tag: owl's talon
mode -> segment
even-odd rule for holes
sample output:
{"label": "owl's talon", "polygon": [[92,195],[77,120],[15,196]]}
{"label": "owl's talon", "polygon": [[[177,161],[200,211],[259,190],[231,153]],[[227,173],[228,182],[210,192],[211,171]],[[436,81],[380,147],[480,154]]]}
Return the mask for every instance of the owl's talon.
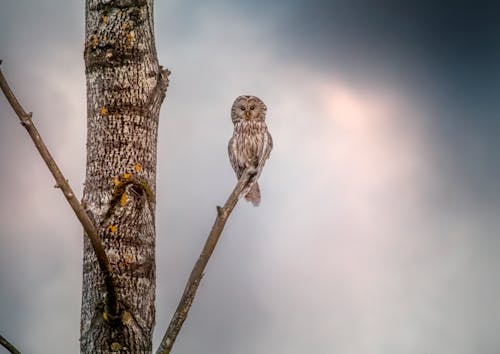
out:
{"label": "owl's talon", "polygon": [[258,164],[258,159],[257,157],[254,157],[250,158],[246,161],[245,166],[247,168],[252,167],[256,168]]}

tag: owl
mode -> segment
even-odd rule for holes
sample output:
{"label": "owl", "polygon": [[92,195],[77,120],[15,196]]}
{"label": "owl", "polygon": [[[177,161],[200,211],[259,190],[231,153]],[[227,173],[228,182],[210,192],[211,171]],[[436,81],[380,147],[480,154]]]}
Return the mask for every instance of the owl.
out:
{"label": "owl", "polygon": [[262,100],[257,97],[249,95],[243,95],[236,98],[231,109],[231,118],[234,125],[234,130],[233,135],[229,142],[228,147],[229,159],[238,179],[240,178],[247,165],[249,164],[257,169],[257,173],[250,180],[247,187],[243,190],[242,195],[255,206],[258,206],[260,202],[260,190],[257,181],[261,173],[266,160],[269,158],[273,145],[272,138],[267,129],[265,121],[267,107]]}

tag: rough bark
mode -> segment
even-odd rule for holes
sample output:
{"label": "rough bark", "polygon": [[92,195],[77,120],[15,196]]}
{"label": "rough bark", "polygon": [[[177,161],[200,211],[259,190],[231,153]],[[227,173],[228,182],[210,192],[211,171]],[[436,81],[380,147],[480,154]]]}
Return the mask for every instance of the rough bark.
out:
{"label": "rough bark", "polygon": [[87,171],[82,204],[96,226],[101,237],[111,265],[117,290],[118,304],[118,315],[114,316],[105,303],[106,290],[102,273],[98,267],[96,257],[88,239],[84,239],[81,327],[81,353],[152,353],[152,335],[155,316],[154,298],[155,294],[155,194],[157,133],[159,112],[168,83],[168,72],[158,65],[153,34],[153,0],[122,1],[96,0],[86,0],[86,32],[84,53],[87,83]]}

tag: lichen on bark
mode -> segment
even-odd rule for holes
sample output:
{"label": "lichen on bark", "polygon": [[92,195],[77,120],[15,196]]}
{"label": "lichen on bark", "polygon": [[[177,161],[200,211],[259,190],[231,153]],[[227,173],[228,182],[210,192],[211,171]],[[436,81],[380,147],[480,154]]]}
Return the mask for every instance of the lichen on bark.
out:
{"label": "lichen on bark", "polygon": [[[104,281],[88,239],[84,239],[81,327],[81,353],[151,353],[152,334],[155,317],[155,226],[156,154],[159,112],[168,83],[168,72],[158,64],[153,33],[153,0],[130,1],[86,0],[86,29],[84,54],[87,83],[87,165],[83,201],[88,214],[92,217],[101,236],[112,267],[116,285],[120,312],[118,318],[111,318],[106,310]],[[127,175],[134,183],[122,183],[120,204],[113,202],[117,192],[116,177]]]}

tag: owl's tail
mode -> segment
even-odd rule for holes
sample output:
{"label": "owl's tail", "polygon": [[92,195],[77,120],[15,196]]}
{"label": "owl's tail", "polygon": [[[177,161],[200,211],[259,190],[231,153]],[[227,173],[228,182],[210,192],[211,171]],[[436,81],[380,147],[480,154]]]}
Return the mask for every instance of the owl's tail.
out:
{"label": "owl's tail", "polygon": [[259,186],[257,182],[255,182],[251,187],[247,194],[246,193],[245,198],[246,200],[251,202],[254,206],[258,206],[260,203],[260,198],[261,200],[260,194],[260,190]]}

